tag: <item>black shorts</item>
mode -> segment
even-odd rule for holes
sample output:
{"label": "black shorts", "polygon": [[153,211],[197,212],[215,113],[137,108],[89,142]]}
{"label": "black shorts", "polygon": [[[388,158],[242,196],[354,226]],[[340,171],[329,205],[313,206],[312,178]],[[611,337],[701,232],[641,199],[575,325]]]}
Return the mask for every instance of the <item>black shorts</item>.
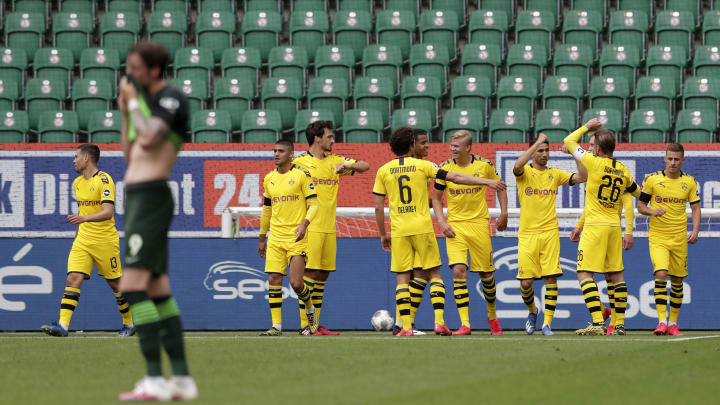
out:
{"label": "black shorts", "polygon": [[138,268],[147,270],[155,277],[166,274],[168,265],[168,233],[174,210],[174,203],[171,192],[166,180],[149,182],[126,185],[125,214],[124,218],[125,244],[124,268]]}

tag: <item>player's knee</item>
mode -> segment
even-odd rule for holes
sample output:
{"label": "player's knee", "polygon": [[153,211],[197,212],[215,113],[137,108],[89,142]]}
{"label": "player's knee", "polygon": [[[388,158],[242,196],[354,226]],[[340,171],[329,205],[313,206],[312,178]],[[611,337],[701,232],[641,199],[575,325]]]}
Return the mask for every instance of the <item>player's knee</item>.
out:
{"label": "player's knee", "polygon": [[453,277],[457,279],[466,279],[467,277],[467,268],[465,265],[461,264],[457,264],[452,267],[453,275]]}
{"label": "player's knee", "polygon": [[290,282],[291,286],[296,293],[298,293],[302,291],[304,286],[304,281],[301,277],[300,279],[291,279]]}
{"label": "player's knee", "polygon": [[85,274],[76,272],[72,272],[67,274],[66,286],[70,287],[79,288],[84,280]]}
{"label": "player's knee", "polygon": [[520,281],[521,288],[526,290],[532,286],[533,282],[533,280],[531,279],[524,279]]}
{"label": "player's knee", "polygon": [[281,285],[282,283],[283,277],[281,274],[275,273],[269,273],[268,276],[268,281],[270,285]]}

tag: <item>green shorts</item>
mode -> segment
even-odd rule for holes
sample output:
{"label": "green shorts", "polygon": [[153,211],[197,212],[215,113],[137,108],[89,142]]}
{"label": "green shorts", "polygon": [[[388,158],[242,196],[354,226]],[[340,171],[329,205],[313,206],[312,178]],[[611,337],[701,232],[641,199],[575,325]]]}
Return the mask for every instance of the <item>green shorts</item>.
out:
{"label": "green shorts", "polygon": [[132,268],[147,269],[155,278],[167,273],[168,263],[168,233],[174,210],[174,203],[171,191],[165,180],[126,185],[125,214],[124,218],[125,244],[124,268]]}

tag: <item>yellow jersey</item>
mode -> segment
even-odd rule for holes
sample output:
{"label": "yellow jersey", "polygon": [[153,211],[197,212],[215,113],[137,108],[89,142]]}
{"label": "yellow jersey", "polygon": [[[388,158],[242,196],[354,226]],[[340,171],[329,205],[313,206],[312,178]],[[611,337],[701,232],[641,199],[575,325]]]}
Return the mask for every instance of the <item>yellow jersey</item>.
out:
{"label": "yellow jersey", "polygon": [[699,192],[696,181],[692,176],[681,172],[681,176],[675,179],[668,178],[662,170],[654,173],[647,175],[644,181],[640,199],[649,204],[652,209],[662,208],[667,212],[659,217],[650,217],[649,234],[672,235],[687,232],[687,220],[686,207],[688,203],[692,205],[700,202]]}
{"label": "yellow jersey", "polygon": [[435,164],[427,161],[410,157],[398,157],[387,163],[378,169],[373,189],[373,194],[381,196],[388,195],[391,224],[391,233],[393,237],[414,235],[434,232],[432,221],[429,210],[428,181],[433,178],[444,179],[447,172],[438,168]]}
{"label": "yellow jersey", "polygon": [[535,234],[558,229],[558,224],[555,205],[558,188],[563,185],[571,184],[574,174],[560,169],[548,167],[543,170],[538,170],[530,164],[525,164],[523,173],[516,178],[518,197],[521,208],[519,234]]}
{"label": "yellow jersey", "polygon": [[[111,176],[99,170],[90,179],[86,179],[82,176],[77,177],[73,182],[73,188],[78,205],[80,216],[92,215],[101,212],[103,203],[109,203],[114,204],[115,192],[115,186]],[[76,240],[89,244],[93,244],[113,242],[114,243],[118,241],[118,235],[113,215],[110,219],[104,221],[94,222],[86,222],[79,224]]]}
{"label": "yellow jersey", "polygon": [[[448,222],[461,222],[470,221],[475,222],[489,219],[489,215],[486,197],[486,186],[472,186],[460,185],[439,179],[434,183],[437,190],[445,190],[448,209]],[[444,162],[440,165],[440,169],[450,172],[462,173],[471,176],[496,180],[500,180],[491,162],[484,158],[472,154],[470,164],[464,167],[459,166],[455,159],[450,159]]]}
{"label": "yellow jersey", "polygon": [[317,196],[310,173],[293,164],[288,171],[282,174],[276,169],[267,174],[263,181],[265,205],[270,205],[272,210],[270,225],[270,237],[278,241],[294,241],[296,237],[294,233],[297,228],[303,221],[307,212],[307,205],[306,200]]}
{"label": "yellow jersey", "polygon": [[[622,204],[617,206],[619,219],[622,219],[623,210],[624,208],[625,217],[626,221],[625,234],[632,235],[634,230],[634,208],[632,196],[630,193],[626,192],[621,195]],[[581,229],[584,227],[585,217],[585,212],[584,210],[575,227]]]}
{"label": "yellow jersey", "polygon": [[308,151],[292,159],[294,164],[303,168],[309,172],[311,176],[317,193],[318,201],[318,213],[309,226],[308,231],[328,233],[336,233],[336,212],[338,196],[339,181],[340,177],[347,175],[353,175],[354,171],[350,170],[340,173],[336,173],[337,166],[342,163],[351,164],[357,160],[333,154],[326,155],[324,159],[320,159],[313,155]]}

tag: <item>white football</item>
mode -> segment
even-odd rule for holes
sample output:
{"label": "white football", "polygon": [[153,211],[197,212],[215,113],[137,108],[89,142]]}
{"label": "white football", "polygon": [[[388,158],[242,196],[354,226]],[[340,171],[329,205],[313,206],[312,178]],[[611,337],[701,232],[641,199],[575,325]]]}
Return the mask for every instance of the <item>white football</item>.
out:
{"label": "white football", "polygon": [[371,319],[371,323],[376,331],[391,331],[394,321],[394,319],[387,310],[377,310],[373,315]]}

